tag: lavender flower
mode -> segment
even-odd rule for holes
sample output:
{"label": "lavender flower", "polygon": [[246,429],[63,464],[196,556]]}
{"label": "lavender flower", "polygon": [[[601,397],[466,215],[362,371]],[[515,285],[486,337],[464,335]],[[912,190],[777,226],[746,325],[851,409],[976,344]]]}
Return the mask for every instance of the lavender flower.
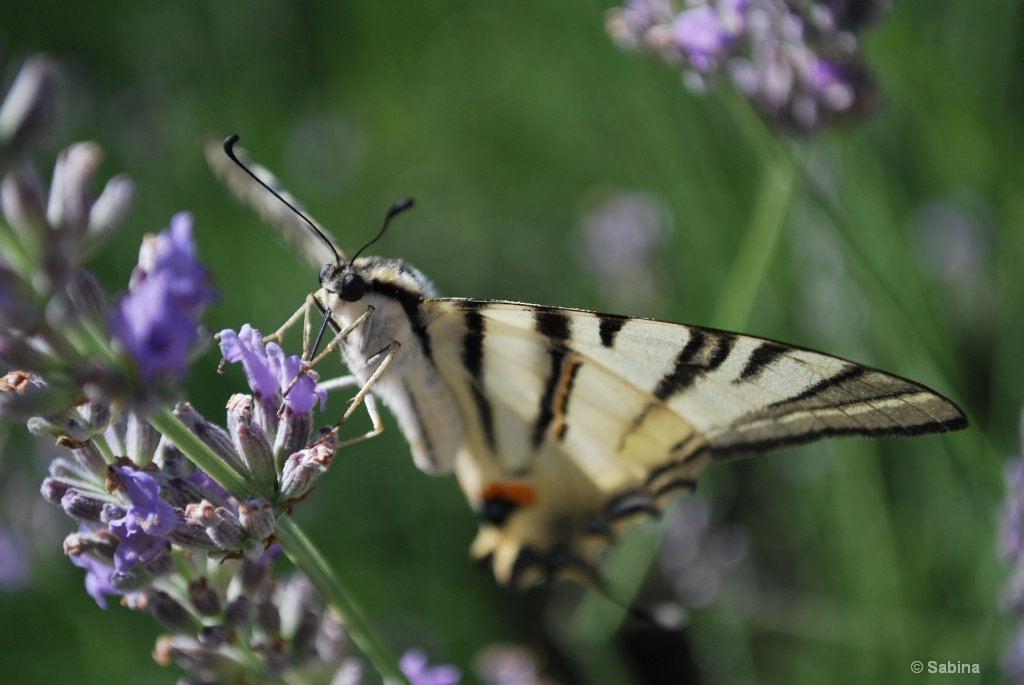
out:
{"label": "lavender flower", "polygon": [[613,308],[629,311],[643,310],[650,307],[659,289],[655,277],[654,256],[671,231],[672,222],[670,213],[663,203],[648,193],[637,191],[630,192],[618,191],[603,198],[582,220],[580,231],[580,249],[573,251],[579,254],[583,266],[595,274],[603,296]]}
{"label": "lavender flower", "polygon": [[[316,373],[308,371],[299,378],[299,372],[302,364],[300,358],[296,355],[286,357],[278,344],[270,342],[265,345],[259,331],[245,323],[237,334],[229,329],[217,334],[225,361],[242,363],[249,384],[257,398],[261,400],[283,396],[284,405],[293,412],[301,414],[310,411],[319,397],[322,412],[326,401],[326,392],[316,386]],[[292,385],[297,377],[299,382]]]}
{"label": "lavender flower", "polygon": [[400,663],[403,672],[413,685],[457,685],[461,680],[461,671],[454,666],[444,665],[429,667],[425,652],[414,649],[406,652],[402,657]]}
{"label": "lavender flower", "polygon": [[869,109],[876,98],[874,83],[864,65],[855,33],[882,16],[889,3],[842,0],[795,2],[784,0],[690,0],[682,4],[668,0],[628,0],[624,7],[609,12],[608,31],[623,48],[652,50],[684,70],[684,83],[694,92],[703,92],[725,74],[765,117],[785,130],[811,131]]}
{"label": "lavender flower", "polygon": [[661,607],[660,618],[672,623],[670,614],[677,613],[677,609],[695,609],[709,606],[717,597],[722,587],[746,556],[748,543],[745,531],[737,527],[712,524],[709,503],[697,494],[679,501],[668,522],[668,528],[659,555],[658,562],[663,578],[682,607]]}
{"label": "lavender flower", "polygon": [[[1024,456],[1018,456],[1007,462],[1004,471],[1006,486],[1006,496],[999,518],[998,553],[1010,566],[1010,573],[1002,592],[1002,603],[1004,610],[1017,618],[1019,624],[1016,635],[1006,647],[1003,654],[1003,670],[1006,676],[1015,680],[1024,678]],[[1024,446],[1024,410],[1020,422],[1021,442]]]}
{"label": "lavender flower", "polygon": [[115,339],[136,363],[143,379],[150,381],[164,374],[180,377],[184,372],[187,353],[198,338],[197,323],[204,305],[217,299],[205,270],[197,261],[191,235],[192,226],[191,215],[181,213],[172,218],[168,231],[146,241],[140,251],[139,265],[133,273],[130,289],[112,315],[111,330]]}

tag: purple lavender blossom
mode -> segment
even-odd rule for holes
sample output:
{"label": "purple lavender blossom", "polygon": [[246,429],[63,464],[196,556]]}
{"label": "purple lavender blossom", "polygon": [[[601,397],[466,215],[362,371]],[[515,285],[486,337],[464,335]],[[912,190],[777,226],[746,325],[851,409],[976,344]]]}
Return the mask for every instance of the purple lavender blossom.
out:
{"label": "purple lavender blossom", "polygon": [[198,319],[205,304],[216,300],[216,294],[210,286],[208,274],[196,260],[191,235],[191,216],[180,212],[172,219],[170,228],[144,244],[140,252],[140,264],[133,274],[130,290],[112,314],[111,329],[114,337],[137,365],[143,379],[149,381],[166,374],[178,377],[184,373],[187,353],[198,338]]}
{"label": "purple lavender blossom", "polygon": [[648,49],[662,55],[670,64],[683,66],[685,84],[696,92],[703,92],[722,75],[727,76],[767,119],[786,130],[811,131],[837,120],[869,110],[875,99],[875,86],[863,62],[855,33],[885,13],[889,3],[874,1],[868,9],[847,1],[795,3],[785,0],[689,0],[681,10],[665,0],[628,0],[623,8],[609,12],[608,31],[622,47]]}
{"label": "purple lavender blossom", "polygon": [[[100,608],[107,609],[106,595],[119,596],[123,593],[114,588],[110,581],[111,577],[115,570],[111,564],[89,553],[70,554],[72,564],[87,571],[85,582],[87,591],[94,599]],[[89,526],[81,524],[78,531],[82,534],[87,534],[92,531]]]}
{"label": "purple lavender blossom", "polygon": [[672,25],[672,39],[694,68],[700,71],[705,71],[715,68],[722,58],[726,57],[737,41],[743,28],[746,0],[725,0],[716,6],[706,5],[694,7],[681,12],[675,19]]}
{"label": "purple lavender blossom", "polygon": [[145,564],[170,547],[170,542],[163,537],[172,532],[178,523],[178,516],[173,508],[160,497],[160,486],[153,477],[140,471],[133,471],[112,465],[113,470],[119,475],[132,503],[123,517],[110,521],[107,527],[121,539],[114,556],[115,568],[120,573],[126,573],[137,564]]}
{"label": "purple lavender blossom", "polygon": [[[1004,470],[1006,493],[999,517],[999,530],[997,542],[999,556],[1010,564],[1010,574],[1003,588],[1001,600],[1004,611],[1015,616],[1020,620],[1024,615],[1024,456],[1017,456],[1006,463]],[[1016,682],[1024,676],[1024,625],[1019,625],[1015,636],[1003,650],[1002,665],[1004,674]],[[1024,446],[1024,410],[1020,415],[1020,436]]]}
{"label": "purple lavender blossom", "polygon": [[29,577],[29,560],[26,546],[13,531],[5,526],[0,525],[0,591],[7,592],[12,592],[20,589],[27,585]]}
{"label": "purple lavender blossom", "polygon": [[[279,345],[271,341],[264,346],[261,333],[245,323],[237,334],[232,330],[226,329],[219,334],[221,350],[225,360],[229,362],[241,362],[250,387],[258,399],[272,397],[279,392],[284,392],[298,375],[302,365],[301,359],[296,355],[286,356]],[[295,413],[303,414],[311,410],[319,397],[321,410],[325,408],[326,392],[318,387],[314,375],[306,372],[289,391],[283,402]]]}
{"label": "purple lavender blossom", "polygon": [[422,650],[413,649],[406,652],[400,659],[400,667],[412,685],[458,685],[461,679],[461,672],[458,668],[448,665],[443,665],[432,667],[428,666],[426,654]]}

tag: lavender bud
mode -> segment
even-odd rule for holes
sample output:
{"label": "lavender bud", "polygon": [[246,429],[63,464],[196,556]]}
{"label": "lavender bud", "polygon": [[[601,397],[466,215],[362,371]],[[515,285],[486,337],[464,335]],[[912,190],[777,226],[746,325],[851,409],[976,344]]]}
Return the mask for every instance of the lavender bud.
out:
{"label": "lavender bud", "polygon": [[149,423],[142,419],[134,412],[129,412],[127,420],[125,443],[127,455],[132,462],[139,466],[146,466],[152,459],[160,435]]}
{"label": "lavender bud", "polygon": [[60,505],[69,516],[83,522],[97,523],[101,522],[101,512],[107,503],[94,496],[86,494],[74,489],[68,489],[60,500]]}
{"label": "lavender bud", "polygon": [[269,675],[273,677],[278,678],[286,672],[291,664],[291,653],[286,644],[282,641],[275,641],[263,646],[261,650],[264,660],[264,667]]}
{"label": "lavender bud", "polygon": [[[0,335],[0,361],[10,368],[17,368],[26,369],[38,372],[45,372],[56,364],[54,358],[48,354],[42,352],[33,345],[33,340],[9,331]],[[9,314],[2,309],[8,305],[0,303],[0,321]],[[0,290],[5,286],[0,280]],[[30,315],[35,318],[35,311]]]}
{"label": "lavender bud", "polygon": [[291,502],[297,500],[308,493],[316,479],[325,473],[333,460],[334,448],[322,443],[297,452],[289,457],[284,466],[281,477],[280,491],[282,499],[286,502]]}
{"label": "lavender bud", "polygon": [[179,522],[174,529],[165,537],[171,542],[185,549],[201,551],[222,551],[221,545],[212,540],[203,526],[183,522]]}
{"label": "lavender bud", "polygon": [[0,416],[12,420],[26,420],[36,416],[53,414],[73,403],[73,394],[69,388],[58,387],[47,383],[38,375],[24,371],[12,370],[0,378]]}
{"label": "lavender bud", "polygon": [[48,470],[51,477],[70,483],[75,483],[87,489],[95,486],[97,479],[95,479],[89,471],[77,463],[63,458],[56,458],[48,466]]}
{"label": "lavender bud", "polygon": [[93,205],[89,217],[88,231],[90,239],[87,253],[91,255],[111,235],[123,224],[132,205],[134,193],[133,182],[123,175],[117,175],[110,179]]}
{"label": "lavender bud", "polygon": [[109,562],[113,560],[114,554],[120,541],[115,534],[105,529],[92,532],[70,534],[64,539],[63,549],[66,556],[79,556],[83,554],[92,554],[104,561]]}
{"label": "lavender bud", "polygon": [[249,425],[239,425],[235,430],[234,434],[236,447],[241,455],[256,483],[263,490],[271,490],[276,482],[276,475],[272,447],[267,433],[258,424],[254,423]]}
{"label": "lavender bud", "polygon": [[217,614],[221,611],[221,604],[220,599],[216,591],[210,587],[207,577],[200,577],[189,582],[188,592],[191,603],[194,608],[200,616],[213,616]]}
{"label": "lavender bud", "polygon": [[190,462],[180,450],[164,437],[161,437],[159,441],[152,461],[158,466],[163,473],[175,479],[182,479],[189,475],[190,468],[189,466]]}
{"label": "lavender bud", "polygon": [[111,503],[106,503],[103,508],[100,514],[101,523],[108,524],[113,521],[125,518],[127,515],[128,509],[123,505]]}
{"label": "lavender bud", "polygon": [[250,425],[253,420],[253,400],[251,395],[240,394],[236,393],[230,397],[226,406],[228,410],[227,417],[227,423],[228,429],[232,435],[240,425]]}
{"label": "lavender bud", "polygon": [[167,629],[181,633],[192,634],[201,628],[199,621],[183,606],[167,594],[161,591],[154,591],[150,598],[150,610],[155,619]]}
{"label": "lavender bud", "polygon": [[72,453],[75,461],[82,469],[99,479],[105,478],[107,464],[101,452],[91,439],[81,446],[72,449]]}
{"label": "lavender bud", "polygon": [[239,505],[239,518],[243,526],[252,538],[261,542],[271,536],[276,529],[276,523],[272,506],[265,500],[251,498]]}
{"label": "lavender bud", "polygon": [[268,575],[266,564],[256,563],[249,559],[244,559],[241,564],[237,572],[235,577],[239,582],[243,592],[246,594],[254,594],[260,589]]}
{"label": "lavender bud", "polygon": [[213,626],[204,626],[197,635],[198,642],[204,647],[208,649],[217,649],[227,643],[230,637],[230,631],[224,626],[215,625]]}
{"label": "lavender bud", "polygon": [[166,666],[173,663],[187,671],[204,674],[203,683],[223,682],[244,682],[247,678],[244,667],[229,657],[205,648],[194,638],[178,635],[161,635],[157,640],[152,656],[159,665]]}
{"label": "lavender bud", "polygon": [[197,505],[189,505],[186,509],[186,522],[204,526],[209,537],[222,548],[229,551],[241,550],[248,539],[248,535],[237,517],[229,510],[223,507],[215,507],[209,502],[205,500]]}
{"label": "lavender bud", "polygon": [[256,561],[263,555],[266,550],[266,547],[262,541],[249,537],[243,544],[242,553],[246,559]]}
{"label": "lavender bud", "polygon": [[169,547],[165,547],[151,559],[143,564],[146,571],[153,577],[158,577],[170,573],[175,567],[174,557]]}
{"label": "lavender bud", "polygon": [[239,473],[245,473],[246,469],[235,449],[233,441],[228,433],[221,428],[207,421],[186,402],[181,402],[176,406],[174,413],[191,431],[195,435],[234,470]]}
{"label": "lavender bud", "polygon": [[279,610],[276,604],[269,599],[265,598],[257,604],[256,611],[256,623],[258,626],[268,638],[274,638],[279,635],[281,627],[281,619]]}
{"label": "lavender bud", "polygon": [[65,410],[54,415],[34,417],[27,422],[27,429],[34,435],[38,437],[51,436],[64,439],[71,445],[78,446],[88,441],[91,437],[88,429],[82,421]]}
{"label": "lavender bud", "polygon": [[304,448],[307,444],[313,424],[313,418],[311,412],[299,413],[293,412],[290,407],[286,406],[283,417],[279,424],[275,438],[274,447],[275,462],[279,467],[283,465],[288,456]]}
{"label": "lavender bud", "polygon": [[9,150],[10,157],[17,159],[24,155],[32,144],[49,127],[50,123],[56,79],[56,70],[51,61],[43,57],[34,57],[27,60],[20,69],[0,109],[0,147]]}
{"label": "lavender bud", "polygon": [[42,244],[48,237],[49,229],[45,215],[45,203],[43,186],[38,176],[30,167],[22,166],[5,175],[0,186],[0,207],[9,224],[16,234],[29,257],[36,258],[40,253]]}
{"label": "lavender bud", "polygon": [[44,479],[40,491],[44,499],[54,504],[60,505],[63,497],[72,487],[69,483],[52,477]]}
{"label": "lavender bud", "polygon": [[240,595],[228,602],[224,609],[224,613],[225,625],[230,628],[238,628],[246,624],[252,619],[253,613],[252,603],[249,597],[245,595]]}
{"label": "lavender bud", "polygon": [[110,574],[109,581],[111,587],[121,593],[131,593],[148,586],[152,580],[150,576],[141,566],[137,565],[125,571],[115,571]]}
{"label": "lavender bud", "polygon": [[316,642],[320,625],[320,614],[312,609],[307,609],[300,616],[292,635],[293,651],[300,660],[307,660],[317,654],[317,647]]}
{"label": "lavender bud", "polygon": [[333,663],[341,662],[348,653],[347,636],[343,626],[333,612],[328,611],[322,616],[316,642],[316,649],[325,661]]}
{"label": "lavender bud", "polygon": [[47,210],[47,220],[61,234],[78,237],[83,236],[88,225],[89,213],[92,205],[91,180],[102,160],[102,151],[98,145],[92,142],[80,142],[67,147],[59,153],[52,178],[50,195]]}
{"label": "lavender bud", "polygon": [[79,415],[91,434],[103,433],[108,427],[112,418],[112,412],[109,404],[86,401],[79,405],[77,408]]}
{"label": "lavender bud", "polygon": [[89,322],[97,326],[103,326],[107,319],[107,303],[102,291],[92,275],[83,269],[75,269],[67,289],[67,294],[71,303],[78,312],[78,318]]}

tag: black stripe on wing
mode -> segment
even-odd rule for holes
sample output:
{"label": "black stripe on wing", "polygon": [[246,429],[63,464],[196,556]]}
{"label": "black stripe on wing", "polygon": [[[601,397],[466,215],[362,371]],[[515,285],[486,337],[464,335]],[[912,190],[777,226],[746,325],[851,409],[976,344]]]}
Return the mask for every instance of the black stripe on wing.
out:
{"label": "black stripe on wing", "polygon": [[686,390],[699,377],[721,366],[727,359],[734,346],[737,336],[730,333],[691,328],[687,342],[676,358],[673,369],[661,378],[652,393],[660,401],[664,401]]}
{"label": "black stripe on wing", "polygon": [[485,319],[481,313],[475,309],[466,311],[465,318],[466,332],[463,338],[462,360],[473,381],[470,385],[470,391],[482,425],[486,442],[489,448],[494,451],[496,444],[492,406],[483,389]]}

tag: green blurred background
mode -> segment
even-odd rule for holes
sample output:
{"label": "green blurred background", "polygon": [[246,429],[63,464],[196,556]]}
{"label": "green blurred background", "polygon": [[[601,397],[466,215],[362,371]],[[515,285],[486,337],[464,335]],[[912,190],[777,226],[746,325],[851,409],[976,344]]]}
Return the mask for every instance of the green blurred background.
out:
{"label": "green blurred background", "polygon": [[[223,296],[205,319],[212,330],[252,323],[267,332],[281,323],[316,285],[316,277],[211,177],[199,151],[202,135],[238,132],[251,155],[270,168],[350,252],[370,237],[393,200],[411,194],[418,203],[373,250],[414,262],[448,295],[509,299],[604,310],[708,325],[727,321],[747,332],[836,353],[922,381],[962,403],[973,423],[968,433],[904,441],[840,441],[710,468],[700,482],[715,521],[745,529],[750,550],[716,602],[693,612],[681,636],[630,623],[598,653],[625,670],[587,667],[591,647],[562,635],[560,607],[575,600],[572,588],[555,587],[519,595],[503,590],[467,556],[476,525],[453,480],[419,474],[391,418],[385,435],[339,454],[328,478],[297,513],[397,652],[416,645],[467,672],[477,650],[502,641],[535,649],[557,682],[621,682],[669,661],[701,683],[997,682],[1001,650],[1017,629],[997,601],[1006,570],[994,552],[1003,460],[1021,450],[1017,428],[1024,388],[1023,260],[1024,14],[1019,2],[905,1],[865,38],[866,51],[883,87],[877,114],[855,127],[784,143],[800,172],[786,206],[780,241],[757,285],[750,317],[729,310],[737,270],[759,196],[792,169],[742,103],[729,94],[696,97],[681,87],[679,74],[653,57],[622,53],[604,33],[606,1],[477,0],[201,3],[35,1],[3,9],[0,40],[9,70],[32,51],[54,54],[67,70],[58,127],[41,166],[74,139],[96,139],[108,153],[103,174],[128,173],[137,184],[137,204],[124,230],[92,267],[109,293],[124,289],[142,234],[162,229],[177,210],[192,211],[199,249]],[[159,627],[148,617],[116,606],[101,612],[83,590],[82,575],[58,551],[71,523],[35,495],[51,447],[28,443],[15,430],[0,461],[1,519],[35,547],[28,585],[0,594],[0,681],[15,683],[172,683],[179,672],[156,666],[149,657]],[[585,218],[618,192],[647,192],[673,227],[646,261],[647,290],[587,266]],[[214,420],[243,381],[237,372],[218,378],[213,352],[195,365],[185,396]],[[979,663],[982,675],[935,676],[910,673],[911,659]]]}

